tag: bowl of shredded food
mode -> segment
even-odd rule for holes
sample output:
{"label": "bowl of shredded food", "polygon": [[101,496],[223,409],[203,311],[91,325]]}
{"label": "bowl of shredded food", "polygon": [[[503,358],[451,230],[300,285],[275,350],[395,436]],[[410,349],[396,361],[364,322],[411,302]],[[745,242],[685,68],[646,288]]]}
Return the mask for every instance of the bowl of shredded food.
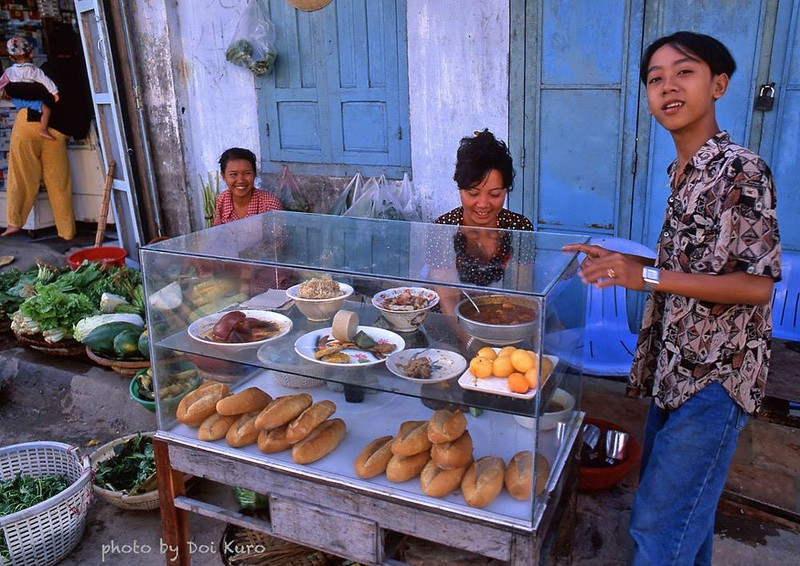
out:
{"label": "bowl of shredded food", "polygon": [[293,286],[286,290],[287,296],[293,300],[299,310],[310,321],[319,322],[331,319],[336,312],[340,310],[346,298],[353,294],[353,288],[349,285],[334,281],[330,278],[313,278],[300,284]]}

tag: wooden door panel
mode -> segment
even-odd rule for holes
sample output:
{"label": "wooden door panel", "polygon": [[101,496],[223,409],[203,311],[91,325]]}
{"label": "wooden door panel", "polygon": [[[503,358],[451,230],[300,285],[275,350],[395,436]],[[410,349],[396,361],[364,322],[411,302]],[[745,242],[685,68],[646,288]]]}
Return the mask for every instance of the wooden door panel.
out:
{"label": "wooden door panel", "polygon": [[615,227],[620,164],[619,139],[620,93],[617,89],[599,90],[561,91],[543,91],[541,99],[542,118],[540,143],[541,169],[539,223],[542,228],[581,231],[587,228],[614,233]]}

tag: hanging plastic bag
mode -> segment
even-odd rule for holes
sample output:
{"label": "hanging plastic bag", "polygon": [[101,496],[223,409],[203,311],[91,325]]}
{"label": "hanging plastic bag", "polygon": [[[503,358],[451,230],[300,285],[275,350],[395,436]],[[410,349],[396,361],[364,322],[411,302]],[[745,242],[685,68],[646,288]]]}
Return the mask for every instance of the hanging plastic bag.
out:
{"label": "hanging plastic bag", "polygon": [[237,25],[235,38],[226,51],[226,60],[249,70],[257,76],[261,76],[270,71],[277,56],[274,27],[269,19],[267,7],[259,0],[249,0]]}
{"label": "hanging plastic bag", "polygon": [[360,197],[363,192],[364,184],[364,180],[360,173],[356,173],[334,203],[329,213],[333,215],[344,215],[350,206]]}
{"label": "hanging plastic bag", "polygon": [[374,178],[369,178],[363,185],[362,189],[349,208],[345,212],[342,216],[370,218],[374,217],[374,201],[379,190],[378,179]]}
{"label": "hanging plastic bag", "polygon": [[414,186],[407,173],[404,173],[403,179],[398,190],[398,199],[402,208],[401,212],[405,220],[417,222],[421,222],[423,219],[420,200],[419,199]]}
{"label": "hanging plastic bag", "polygon": [[303,212],[310,212],[311,208],[308,201],[300,190],[295,177],[291,172],[288,166],[284,166],[275,194],[283,204],[285,210]]}
{"label": "hanging plastic bag", "polygon": [[373,199],[373,209],[370,217],[375,218],[391,220],[407,220],[403,213],[403,206],[400,201],[398,190],[390,185],[383,174],[377,180],[377,190]]}

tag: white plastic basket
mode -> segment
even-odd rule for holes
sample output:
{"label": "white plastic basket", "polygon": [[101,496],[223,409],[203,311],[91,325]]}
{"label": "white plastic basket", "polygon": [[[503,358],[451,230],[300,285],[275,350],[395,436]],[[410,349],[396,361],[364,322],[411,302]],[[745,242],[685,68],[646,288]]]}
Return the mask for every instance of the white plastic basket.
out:
{"label": "white plastic basket", "polygon": [[49,566],[57,563],[70,553],[80,540],[85,528],[87,512],[92,500],[91,480],[92,472],[88,457],[80,455],[77,447],[55,442],[31,442],[0,448],[0,479],[6,481],[20,474],[34,477],[58,475],[65,475],[70,484],[68,488],[43,502],[10,515],[0,517],[0,527],[10,558],[0,557],[0,566]]}

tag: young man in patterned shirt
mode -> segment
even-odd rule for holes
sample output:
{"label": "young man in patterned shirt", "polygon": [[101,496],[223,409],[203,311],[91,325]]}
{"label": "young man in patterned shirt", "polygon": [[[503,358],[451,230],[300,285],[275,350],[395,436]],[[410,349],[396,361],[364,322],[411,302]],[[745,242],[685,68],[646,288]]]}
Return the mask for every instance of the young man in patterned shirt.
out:
{"label": "young man in patterned shirt", "polygon": [[635,543],[634,565],[682,564],[711,565],[715,511],[741,429],[762,403],[769,364],[772,326],[770,303],[774,281],[780,279],[780,243],[776,211],[776,195],[771,170],[758,155],[732,142],[728,133],[718,128],[714,103],[724,95],[736,65],[726,46],[710,36],[687,32],[678,32],[652,42],[643,55],[639,76],[646,87],[649,112],[672,135],[678,157],[668,168],[671,188],[655,261],[585,245],[566,246],[588,254],[580,269],[583,281],[602,287],[618,284],[630,289],[649,291],[628,387],[629,396],[654,395],[647,418],[640,484],[632,512],[630,531]]}

